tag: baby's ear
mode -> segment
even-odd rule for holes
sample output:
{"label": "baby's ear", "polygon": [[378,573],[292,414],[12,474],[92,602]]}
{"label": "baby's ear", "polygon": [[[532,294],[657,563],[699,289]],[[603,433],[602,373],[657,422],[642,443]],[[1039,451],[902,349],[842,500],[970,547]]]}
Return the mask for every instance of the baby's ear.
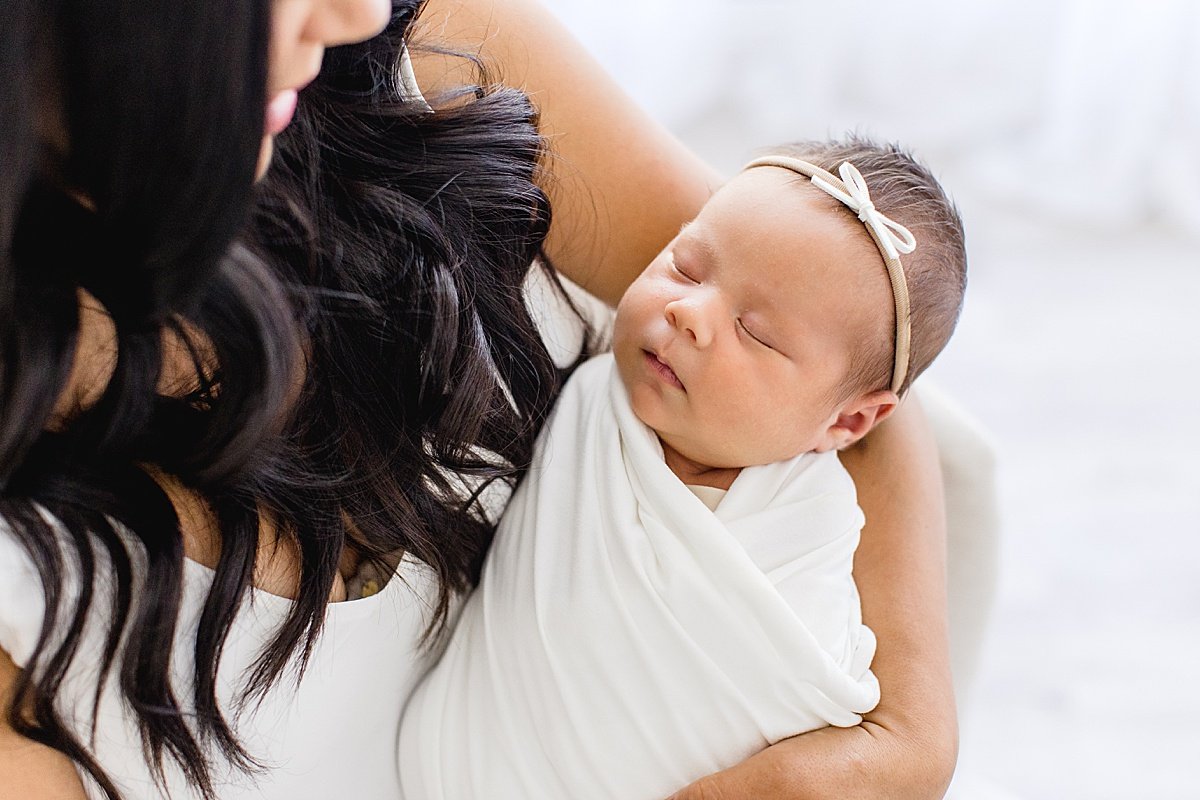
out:
{"label": "baby's ear", "polygon": [[893,413],[899,402],[897,394],[889,390],[878,390],[852,398],[844,403],[835,411],[816,451],[823,452],[834,449],[843,449],[860,440],[875,426]]}

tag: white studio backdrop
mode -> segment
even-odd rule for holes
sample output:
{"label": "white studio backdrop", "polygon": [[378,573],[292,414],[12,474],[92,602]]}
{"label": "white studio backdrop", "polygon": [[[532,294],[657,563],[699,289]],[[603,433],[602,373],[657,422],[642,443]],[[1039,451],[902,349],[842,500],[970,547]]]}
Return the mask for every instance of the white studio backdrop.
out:
{"label": "white studio backdrop", "polygon": [[1161,221],[1200,233],[1200,180],[1178,180],[1178,176],[1200,176],[1200,6],[1191,0],[958,0],[811,2],[807,0],[551,0],[551,5],[644,107],[724,168],[733,169],[744,154],[728,143],[740,142],[744,148],[854,129],[918,145],[921,152],[976,188],[1082,222]]}

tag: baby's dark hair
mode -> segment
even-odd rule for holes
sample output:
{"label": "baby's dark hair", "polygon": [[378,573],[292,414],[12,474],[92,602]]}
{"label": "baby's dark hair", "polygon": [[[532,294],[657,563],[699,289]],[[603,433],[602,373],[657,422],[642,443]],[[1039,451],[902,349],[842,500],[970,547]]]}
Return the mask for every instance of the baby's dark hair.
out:
{"label": "baby's dark hair", "polygon": [[[849,161],[863,175],[873,203],[881,213],[910,230],[917,241],[916,251],[901,257],[910,297],[911,313],[911,341],[908,371],[899,393],[903,394],[944,348],[954,330],[962,306],[966,283],[966,257],[963,226],[958,210],[929,169],[896,143],[881,144],[852,133],[843,139],[795,142],[770,148],[762,155],[781,155],[801,159],[837,175],[841,163]],[[863,393],[891,387],[895,344],[893,332],[886,342],[861,341],[854,351],[849,375],[839,390],[844,399]],[[854,212],[831,196],[830,201],[854,217]],[[894,310],[891,325],[894,332]]]}

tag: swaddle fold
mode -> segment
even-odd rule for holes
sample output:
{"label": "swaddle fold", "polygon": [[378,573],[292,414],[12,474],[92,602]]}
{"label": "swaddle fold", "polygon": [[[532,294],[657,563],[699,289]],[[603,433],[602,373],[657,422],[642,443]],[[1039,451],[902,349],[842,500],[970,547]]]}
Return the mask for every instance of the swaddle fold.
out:
{"label": "swaddle fold", "polygon": [[807,454],[787,462],[743,470],[714,514],[666,466],[657,437],[634,416],[610,355],[583,364],[569,382],[540,441],[531,473],[517,490],[502,520],[478,589],[468,600],[442,658],[411,699],[400,730],[400,768],[405,800],[618,800],[659,800],[704,775],[729,766],[783,738],[827,725],[852,726],[878,702],[878,684],[869,669],[876,641],[861,619],[850,568],[862,521],[849,477],[832,454]]}

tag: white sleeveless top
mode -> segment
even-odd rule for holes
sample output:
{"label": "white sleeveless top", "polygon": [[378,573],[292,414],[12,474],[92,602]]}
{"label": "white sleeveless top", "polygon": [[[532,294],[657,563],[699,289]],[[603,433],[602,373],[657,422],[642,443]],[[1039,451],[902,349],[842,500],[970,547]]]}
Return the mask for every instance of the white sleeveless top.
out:
{"label": "white sleeveless top", "polygon": [[[408,557],[379,593],[362,599],[328,605],[325,626],[298,686],[293,672],[286,673],[261,702],[235,718],[230,709],[247,672],[290,608],[290,600],[252,589],[231,630],[218,672],[218,697],[244,747],[267,768],[254,779],[227,767],[216,769],[217,795],[222,800],[325,800],[345,797],[357,800],[395,800],[400,794],[396,760],[400,714],[416,683],[437,654],[420,649],[417,643],[431,616],[437,593],[436,577],[428,567]],[[0,526],[0,646],[20,668],[25,668],[37,639],[44,612],[44,594],[34,566],[6,528]],[[163,798],[146,765],[134,717],[122,703],[115,679],[104,685],[92,753],[127,800]],[[58,705],[66,723],[85,744],[89,742],[92,705],[106,626],[99,623],[107,595],[98,592],[79,652],[61,688]],[[173,652],[173,681],[180,704],[189,708],[194,632],[214,572],[194,561],[185,561],[181,608]],[[172,800],[197,798],[179,769],[167,760],[166,781]],[[98,554],[97,572],[110,582],[106,558]],[[85,778],[90,798],[104,795]]]}

